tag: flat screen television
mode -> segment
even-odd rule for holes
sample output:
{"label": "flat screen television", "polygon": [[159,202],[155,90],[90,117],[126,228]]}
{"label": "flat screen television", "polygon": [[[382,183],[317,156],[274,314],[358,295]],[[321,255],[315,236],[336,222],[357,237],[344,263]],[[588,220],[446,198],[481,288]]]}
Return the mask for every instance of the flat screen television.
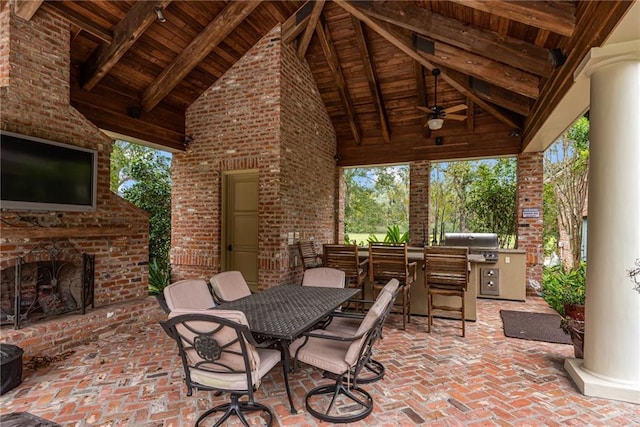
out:
{"label": "flat screen television", "polygon": [[97,152],[93,150],[0,130],[0,208],[9,210],[42,211],[95,211],[97,194]]}

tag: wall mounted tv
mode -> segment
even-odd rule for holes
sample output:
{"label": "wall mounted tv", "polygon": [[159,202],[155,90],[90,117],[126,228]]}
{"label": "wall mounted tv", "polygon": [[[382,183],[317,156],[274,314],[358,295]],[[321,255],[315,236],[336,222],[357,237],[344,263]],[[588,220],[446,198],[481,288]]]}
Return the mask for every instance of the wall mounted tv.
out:
{"label": "wall mounted tv", "polygon": [[0,131],[0,209],[22,211],[92,211],[96,210],[97,164],[97,151],[14,133]]}

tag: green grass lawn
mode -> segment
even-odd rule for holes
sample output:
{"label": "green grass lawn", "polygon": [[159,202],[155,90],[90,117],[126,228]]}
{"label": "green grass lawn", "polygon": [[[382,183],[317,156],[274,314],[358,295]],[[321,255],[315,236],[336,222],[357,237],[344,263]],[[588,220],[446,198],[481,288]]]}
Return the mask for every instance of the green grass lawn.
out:
{"label": "green grass lawn", "polygon": [[[351,241],[355,240],[357,245],[360,246],[368,246],[368,239],[370,235],[370,233],[349,233],[349,240]],[[374,234],[376,235],[379,241],[383,241],[386,235],[386,233],[378,233]]]}

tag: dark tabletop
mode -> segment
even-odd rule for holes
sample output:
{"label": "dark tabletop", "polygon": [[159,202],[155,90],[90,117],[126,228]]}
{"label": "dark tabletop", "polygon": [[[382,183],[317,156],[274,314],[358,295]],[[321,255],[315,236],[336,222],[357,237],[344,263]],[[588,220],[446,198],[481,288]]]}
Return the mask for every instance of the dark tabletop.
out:
{"label": "dark tabletop", "polygon": [[246,315],[251,332],[255,335],[260,335],[271,338],[291,341],[295,339],[349,299],[358,294],[360,290],[356,288],[337,288],[291,285],[280,285],[231,302],[223,303],[217,307],[221,309],[236,310],[242,311]]}

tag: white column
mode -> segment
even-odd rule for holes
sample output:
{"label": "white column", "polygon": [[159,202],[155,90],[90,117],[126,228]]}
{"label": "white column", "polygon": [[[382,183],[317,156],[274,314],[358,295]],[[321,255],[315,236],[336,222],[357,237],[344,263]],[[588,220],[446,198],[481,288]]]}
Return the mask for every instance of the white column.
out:
{"label": "white column", "polygon": [[633,283],[627,273],[640,256],[640,40],[593,49],[576,72],[577,78],[590,78],[590,167],[589,178],[587,268],[584,359],[569,359],[565,361],[565,368],[581,391],[587,395],[640,403],[640,294],[633,289]]}

